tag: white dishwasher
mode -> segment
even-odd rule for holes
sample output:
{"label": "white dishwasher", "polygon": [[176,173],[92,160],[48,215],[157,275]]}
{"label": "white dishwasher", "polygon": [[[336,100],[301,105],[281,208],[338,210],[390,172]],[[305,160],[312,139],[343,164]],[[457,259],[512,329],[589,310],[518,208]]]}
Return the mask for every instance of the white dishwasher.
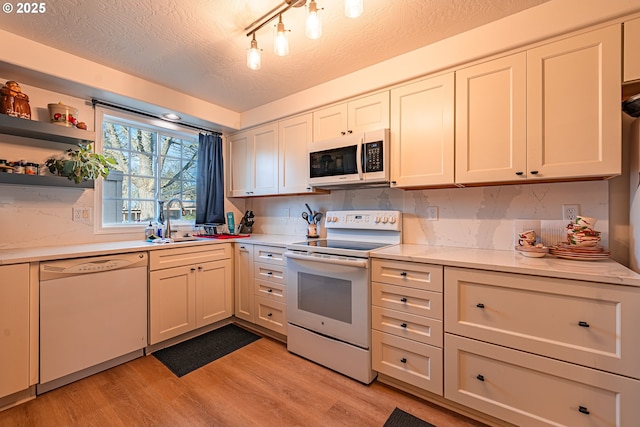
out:
{"label": "white dishwasher", "polygon": [[147,343],[147,274],[148,256],[146,252],[138,252],[87,258],[70,259],[40,263],[40,379],[35,391],[40,394],[141,356]]}

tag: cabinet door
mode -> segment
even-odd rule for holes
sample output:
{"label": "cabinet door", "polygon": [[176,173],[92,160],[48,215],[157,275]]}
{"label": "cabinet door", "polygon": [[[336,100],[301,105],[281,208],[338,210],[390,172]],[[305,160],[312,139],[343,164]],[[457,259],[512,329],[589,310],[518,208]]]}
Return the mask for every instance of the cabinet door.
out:
{"label": "cabinet door", "polygon": [[149,294],[150,322],[150,344],[154,344],[190,331],[196,328],[195,314],[196,294],[195,284],[197,270],[195,266],[184,266],[150,272],[150,290]]}
{"label": "cabinet door", "polygon": [[196,328],[201,327],[232,316],[233,312],[233,302],[232,261],[229,259],[201,264],[197,266],[196,283]]}
{"label": "cabinet door", "polygon": [[313,141],[320,141],[338,137],[344,134],[347,130],[347,103],[337,105],[321,109],[313,112]]}
{"label": "cabinet door", "polygon": [[624,80],[625,82],[629,81],[640,80],[640,18],[638,18],[624,23]]}
{"label": "cabinet door", "polygon": [[372,130],[383,129],[389,128],[390,112],[390,108],[389,91],[380,93],[357,99],[352,101],[347,104],[347,130],[354,133],[359,132],[364,132]]}
{"label": "cabinet door", "polygon": [[518,54],[498,59],[456,71],[456,89],[455,182],[464,184],[485,182],[506,181],[526,177],[526,53]]}
{"label": "cabinet door", "polygon": [[252,195],[263,195],[278,194],[278,125],[274,123],[259,128],[253,131],[253,154],[251,163],[253,166],[253,178],[252,182],[253,190]]}
{"label": "cabinet door", "polygon": [[391,142],[392,146],[391,171],[392,187],[404,188],[454,184],[454,74],[450,73],[400,87],[391,91]]}
{"label": "cabinet door", "polygon": [[229,141],[229,153],[230,161],[228,182],[229,181],[228,191],[229,197],[241,197],[249,195],[252,190],[251,184],[253,177],[253,169],[248,166],[252,164],[251,132],[246,131],[230,136]]}
{"label": "cabinet door", "polygon": [[235,283],[235,316],[239,318],[250,322],[254,322],[254,297],[253,274],[253,245],[235,243],[235,275],[234,279]]}
{"label": "cabinet door", "polygon": [[0,311],[0,398],[29,388],[29,264],[18,264],[0,267]]}
{"label": "cabinet door", "polygon": [[278,192],[281,194],[291,194],[308,192],[312,189],[307,185],[308,175],[308,159],[307,144],[311,142],[312,138],[312,114],[310,113],[305,115],[296,117],[279,122],[278,139],[279,137],[279,183]]}
{"label": "cabinet door", "polygon": [[621,76],[621,37],[619,24],[597,30],[538,47],[527,52],[527,167],[528,179],[537,179],[609,176],[621,174],[621,110],[620,106]]}

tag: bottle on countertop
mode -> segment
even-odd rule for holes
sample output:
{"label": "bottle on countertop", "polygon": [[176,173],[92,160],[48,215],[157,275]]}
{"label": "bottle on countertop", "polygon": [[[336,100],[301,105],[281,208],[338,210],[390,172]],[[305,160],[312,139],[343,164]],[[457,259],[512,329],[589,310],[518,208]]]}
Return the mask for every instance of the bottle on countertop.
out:
{"label": "bottle on countertop", "polygon": [[232,212],[227,212],[226,216],[227,218],[227,222],[228,230],[229,234],[235,234],[235,224],[234,213]]}
{"label": "bottle on countertop", "polygon": [[145,239],[148,239],[155,234],[155,228],[152,223],[151,220],[148,225],[145,229]]}

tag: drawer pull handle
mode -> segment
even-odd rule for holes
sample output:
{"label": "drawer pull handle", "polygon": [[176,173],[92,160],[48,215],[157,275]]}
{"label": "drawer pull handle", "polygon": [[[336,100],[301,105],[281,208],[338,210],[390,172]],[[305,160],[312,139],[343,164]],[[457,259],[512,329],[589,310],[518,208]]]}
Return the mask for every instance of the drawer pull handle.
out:
{"label": "drawer pull handle", "polygon": [[407,359],[405,358],[403,358],[399,361],[404,364],[408,363],[407,362]]}
{"label": "drawer pull handle", "polygon": [[269,257],[272,257],[272,254],[270,253],[265,256]]}
{"label": "drawer pull handle", "polygon": [[486,306],[482,303],[480,303],[476,304],[476,307],[479,308],[484,309],[485,307]]}
{"label": "drawer pull handle", "polygon": [[400,326],[403,328],[406,328],[407,326],[407,324],[406,323],[402,323]]}
{"label": "drawer pull handle", "polygon": [[578,324],[579,326],[589,328],[590,326],[588,322],[583,321],[579,321]]}
{"label": "drawer pull handle", "polygon": [[516,175],[521,176],[523,175],[523,172],[522,171],[518,171],[517,170]]}
{"label": "drawer pull handle", "polygon": [[408,276],[407,275],[407,272],[404,271],[399,274],[404,277]]}
{"label": "drawer pull handle", "polygon": [[190,268],[191,273],[192,272],[195,272],[197,270],[194,268]]}
{"label": "drawer pull handle", "polygon": [[272,316],[272,313],[268,313],[267,316],[270,317]]}
{"label": "drawer pull handle", "polygon": [[476,377],[478,380],[484,382],[485,379],[483,375],[482,374],[478,374]]}
{"label": "drawer pull handle", "polygon": [[272,275],[274,273],[270,271],[265,274],[269,275]]}
{"label": "drawer pull handle", "polygon": [[404,303],[408,302],[407,301],[407,298],[405,297],[404,297],[399,300]]}
{"label": "drawer pull handle", "polygon": [[590,412],[587,407],[581,406],[579,406],[578,411],[589,416]]}
{"label": "drawer pull handle", "polygon": [[267,291],[268,293],[272,293],[274,291],[272,289],[268,289]]}
{"label": "drawer pull handle", "polygon": [[536,170],[532,170],[531,172],[530,170],[530,174],[535,175],[536,175],[540,172]]}

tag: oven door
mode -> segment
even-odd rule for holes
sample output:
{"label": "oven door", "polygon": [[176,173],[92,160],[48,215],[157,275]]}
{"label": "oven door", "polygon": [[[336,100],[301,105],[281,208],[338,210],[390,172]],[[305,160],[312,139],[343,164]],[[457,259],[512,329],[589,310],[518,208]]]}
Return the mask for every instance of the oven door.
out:
{"label": "oven door", "polygon": [[369,260],[365,258],[347,258],[327,255],[312,256],[289,251],[285,253],[287,260],[287,318],[289,323],[338,340],[366,349],[370,348],[370,319]]}

